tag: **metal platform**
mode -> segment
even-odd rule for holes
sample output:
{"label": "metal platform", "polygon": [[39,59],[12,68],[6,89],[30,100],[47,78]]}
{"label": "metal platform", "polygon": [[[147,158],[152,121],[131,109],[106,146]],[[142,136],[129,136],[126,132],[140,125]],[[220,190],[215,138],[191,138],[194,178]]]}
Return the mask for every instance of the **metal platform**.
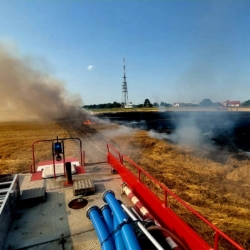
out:
{"label": "metal platform", "polygon": [[[23,174],[19,175],[20,183],[20,187],[22,191],[35,189],[44,187],[46,191],[46,202],[39,203],[32,207],[21,207],[16,210],[16,214],[11,226],[7,237],[3,249],[45,249],[49,250],[60,249],[71,250],[69,249],[80,250],[101,249],[97,236],[90,220],[86,216],[86,212],[89,207],[95,205],[99,206],[103,205],[102,195],[104,191],[111,189],[115,192],[116,198],[121,200],[128,206],[132,206],[131,201],[126,196],[122,196],[120,189],[122,182],[119,175],[115,174],[111,174],[111,166],[105,163],[85,166],[86,174],[72,176],[75,183],[84,183],[86,179],[91,179],[95,188],[95,193],[84,197],[88,202],[86,207],[76,210],[69,208],[68,205],[75,197],[73,187],[64,187],[65,178],[62,177],[46,179],[35,181],[31,181],[31,174]],[[85,187],[91,187],[87,185]]]}

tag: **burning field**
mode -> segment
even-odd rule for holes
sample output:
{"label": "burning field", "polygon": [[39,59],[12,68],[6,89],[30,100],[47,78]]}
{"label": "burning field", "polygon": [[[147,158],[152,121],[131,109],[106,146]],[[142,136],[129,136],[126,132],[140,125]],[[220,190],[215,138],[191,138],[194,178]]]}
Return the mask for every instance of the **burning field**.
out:
{"label": "burning field", "polygon": [[[230,150],[226,147],[230,134],[215,134],[211,136],[211,131],[218,131],[216,127],[231,128],[231,119],[219,123],[214,127],[208,126],[208,130],[202,131],[203,135],[210,136],[217,145],[206,144],[204,140],[199,136],[201,132],[199,127],[193,126],[192,121],[188,122],[188,129],[181,124],[187,125],[187,119],[176,119],[175,133],[169,134],[173,127],[159,127],[157,131],[166,132],[161,134],[144,127],[144,119],[136,123],[135,129],[101,120],[78,108],[84,105],[78,96],[69,95],[61,82],[51,77],[45,72],[36,69],[37,63],[33,58],[23,58],[7,50],[0,45],[0,102],[1,106],[0,121],[0,174],[23,172],[28,172],[32,163],[31,152],[32,142],[36,140],[69,137],[78,137],[82,139],[86,163],[90,163],[106,161],[106,142],[111,143],[120,150],[123,154],[127,155],[153,176],[168,187],[210,221],[244,247],[250,249],[250,163],[249,158],[238,149],[245,150],[250,149],[248,141],[250,137],[250,131],[236,131],[241,139],[230,141]],[[183,208],[172,202],[168,204],[193,228],[212,244],[213,234]],[[36,161],[51,159],[51,145],[43,143],[36,147]],[[69,142],[67,146],[66,157],[78,157],[75,152],[78,152],[76,143]],[[148,186],[162,198],[159,188],[146,180]],[[156,119],[152,119],[152,114],[143,114],[151,117],[151,127]],[[206,121],[202,118],[205,125],[212,125]],[[162,118],[156,124],[162,124]],[[230,249],[225,245],[224,249]]]}
{"label": "burning field", "polygon": [[[25,172],[30,170],[31,158],[31,145],[34,140],[56,138],[56,136],[63,137],[80,137],[83,142],[83,147],[86,153],[86,162],[89,163],[99,161],[105,161],[106,145],[107,142],[111,143],[131,158],[157,179],[173,191],[200,213],[210,221],[247,249],[250,249],[250,235],[249,231],[250,219],[250,196],[249,192],[250,184],[250,167],[248,159],[237,159],[229,155],[227,161],[223,163],[219,163],[212,160],[198,156],[192,147],[183,147],[171,144],[165,141],[150,137],[147,131],[141,130],[136,130],[110,123],[106,123],[84,124],[84,121],[68,119],[58,120],[59,121],[5,122],[0,124],[0,134],[1,160],[0,171],[2,174],[6,173]],[[170,205],[184,220],[203,235],[210,243],[213,236],[209,229],[199,223],[192,215],[187,213],[184,209],[173,202]],[[51,159],[51,149],[50,145],[42,144],[40,147],[36,148],[37,160]],[[67,146],[67,156],[75,156],[76,146],[73,142]],[[148,183],[149,186],[161,197],[162,195],[158,187]]]}

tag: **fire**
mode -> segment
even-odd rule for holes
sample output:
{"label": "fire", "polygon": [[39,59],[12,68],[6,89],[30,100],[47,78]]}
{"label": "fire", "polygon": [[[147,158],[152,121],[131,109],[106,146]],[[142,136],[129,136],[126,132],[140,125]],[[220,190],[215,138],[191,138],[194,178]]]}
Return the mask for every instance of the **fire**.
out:
{"label": "fire", "polygon": [[92,124],[90,120],[86,120],[83,124],[88,125],[88,124]]}

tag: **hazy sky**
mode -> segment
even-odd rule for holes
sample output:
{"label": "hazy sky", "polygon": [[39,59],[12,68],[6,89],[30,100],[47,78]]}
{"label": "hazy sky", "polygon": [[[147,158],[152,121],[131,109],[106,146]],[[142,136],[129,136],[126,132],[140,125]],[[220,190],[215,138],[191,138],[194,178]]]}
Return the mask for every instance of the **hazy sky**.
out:
{"label": "hazy sky", "polygon": [[0,0],[0,42],[10,51],[26,59],[31,57],[35,63],[34,67],[57,79],[62,82],[70,93],[81,95],[84,104],[104,103],[116,101],[122,102],[123,58],[126,58],[127,79],[129,100],[136,104],[143,103],[147,97],[152,102],[191,102],[198,103],[205,98],[209,98],[213,101],[237,100],[244,101],[250,99],[250,1],[233,0],[209,1],[147,0],[85,0]]}

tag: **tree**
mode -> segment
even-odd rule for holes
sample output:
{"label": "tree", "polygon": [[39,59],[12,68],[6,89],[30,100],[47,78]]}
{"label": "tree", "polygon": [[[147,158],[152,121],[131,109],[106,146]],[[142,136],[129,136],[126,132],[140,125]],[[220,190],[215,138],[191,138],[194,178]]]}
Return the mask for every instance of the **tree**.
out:
{"label": "tree", "polygon": [[153,105],[156,107],[159,107],[159,104],[156,102],[155,101]]}
{"label": "tree", "polygon": [[116,102],[113,102],[113,107],[116,108],[120,108],[121,106],[121,104]]}
{"label": "tree", "polygon": [[201,101],[199,105],[199,106],[204,107],[209,107],[213,106],[213,104],[210,99],[203,99],[202,103]]}
{"label": "tree", "polygon": [[250,106],[250,100],[248,100],[244,102],[240,105],[243,106]]}
{"label": "tree", "polygon": [[142,104],[138,104],[137,107],[140,108],[145,106]]}
{"label": "tree", "polygon": [[152,107],[152,105],[149,99],[145,99],[144,103],[144,107]]}
{"label": "tree", "polygon": [[171,107],[173,105],[165,102],[162,102],[161,101],[160,106],[167,107]]}

